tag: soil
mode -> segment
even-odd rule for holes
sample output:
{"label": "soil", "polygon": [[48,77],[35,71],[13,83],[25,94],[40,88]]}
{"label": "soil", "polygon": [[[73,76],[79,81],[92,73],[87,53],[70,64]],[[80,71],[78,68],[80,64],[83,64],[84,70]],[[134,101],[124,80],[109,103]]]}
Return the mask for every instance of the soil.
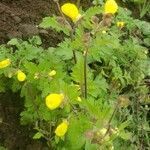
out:
{"label": "soil", "polygon": [[[36,25],[38,25],[41,21],[44,16],[48,16],[54,14],[56,14],[57,10],[55,7],[56,7],[53,1],[51,0],[1,0],[0,5],[0,44],[3,43],[5,43],[12,38],[16,37],[19,38],[24,38],[39,34]],[[50,34],[45,36],[45,38],[49,39],[48,38],[47,36],[51,36],[53,34]],[[53,43],[53,41],[50,42]]]}
{"label": "soil", "polygon": [[32,140],[33,132],[33,130],[30,130],[30,127],[20,125],[20,121],[19,119],[20,113],[23,109],[23,99],[20,99],[19,94],[20,93],[17,93],[15,94],[10,91],[9,91],[6,93],[0,94],[1,103],[0,104],[0,150],[1,150],[1,145],[9,150],[43,150],[45,146],[45,150],[46,150],[46,146],[44,145],[44,141],[42,144],[40,141],[36,141]]}
{"label": "soil", "polygon": [[[53,14],[58,14],[58,10],[55,3],[51,0],[0,0],[0,44],[5,43],[11,39],[15,37],[20,38],[27,38],[34,35],[38,35],[42,36],[43,43],[44,42],[46,42],[45,45],[55,46],[62,38],[62,36],[57,33],[55,33],[50,30],[48,32],[44,31],[45,32],[40,32],[38,28],[35,26],[37,25],[41,22],[43,17],[50,16]],[[89,5],[90,1],[91,0],[86,0],[85,2],[83,1],[84,6],[85,6]],[[60,0],[60,4],[61,4],[67,1],[68,0]],[[76,0],[72,0],[73,3]]]}

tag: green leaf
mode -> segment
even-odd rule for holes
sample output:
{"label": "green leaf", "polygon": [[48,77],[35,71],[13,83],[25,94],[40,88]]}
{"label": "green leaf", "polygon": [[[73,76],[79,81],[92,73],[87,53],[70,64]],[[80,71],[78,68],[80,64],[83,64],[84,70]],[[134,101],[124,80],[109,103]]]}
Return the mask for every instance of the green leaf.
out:
{"label": "green leaf", "polygon": [[30,40],[29,38],[29,42],[34,45],[41,45],[42,43],[41,38],[38,36],[33,36]]}
{"label": "green leaf", "polygon": [[128,120],[122,123],[121,124],[118,128],[119,130],[123,130],[124,129],[128,126],[129,126],[130,122],[130,120]]}
{"label": "green leaf", "polygon": [[33,137],[33,139],[39,139],[44,136],[41,132],[37,132]]}
{"label": "green leaf", "polygon": [[71,74],[74,81],[81,84],[81,86],[84,82],[84,71],[83,73],[84,69],[83,58],[80,58],[77,63],[78,64],[75,64],[72,70],[72,74]]}
{"label": "green leaf", "polygon": [[119,133],[119,135],[122,139],[127,140],[128,140],[132,137],[132,133],[130,132],[121,131],[123,132]]}
{"label": "green leaf", "polygon": [[15,45],[19,44],[18,40],[15,38],[14,38],[10,40],[7,44],[11,45]]}
{"label": "green leaf", "polygon": [[99,14],[101,14],[103,11],[101,6],[93,6],[95,7],[91,7],[85,12],[84,17],[84,22],[83,20],[82,25],[86,28],[90,28],[88,29],[92,28],[92,25],[91,20],[92,16]]}
{"label": "green leaf", "polygon": [[62,60],[67,60],[72,59],[73,55],[73,49],[71,47],[71,43],[70,39],[66,39],[61,43],[59,44],[57,50],[56,48],[55,54],[59,56]]}
{"label": "green leaf", "polygon": [[87,129],[89,129],[91,126],[87,117],[83,115],[80,115],[79,118],[74,117],[72,118],[71,119],[69,123],[68,134],[67,132],[66,141],[66,145],[67,143],[66,147],[69,149],[74,150],[78,150],[82,149],[82,147],[85,143],[85,135],[84,135]]}
{"label": "green leaf", "polygon": [[94,144],[91,144],[91,142],[87,140],[85,146],[85,150],[97,150],[98,149],[98,145]]}
{"label": "green leaf", "polygon": [[56,17],[54,16],[52,17],[47,17],[43,18],[43,20],[41,24],[38,26],[45,29],[47,28],[51,28],[50,27],[53,29],[54,29],[58,32],[63,31],[65,34],[69,35],[69,30],[63,25],[62,25],[58,22]]}

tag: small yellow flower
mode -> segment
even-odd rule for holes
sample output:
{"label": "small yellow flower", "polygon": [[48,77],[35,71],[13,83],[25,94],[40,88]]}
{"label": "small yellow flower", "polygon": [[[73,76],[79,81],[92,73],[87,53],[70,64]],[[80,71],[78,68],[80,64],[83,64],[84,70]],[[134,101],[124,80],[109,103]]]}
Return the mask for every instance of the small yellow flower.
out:
{"label": "small yellow flower", "polygon": [[77,101],[81,102],[82,101],[81,97],[77,97]]}
{"label": "small yellow flower", "polygon": [[49,94],[46,98],[46,106],[51,110],[53,110],[60,106],[62,104],[64,97],[64,95],[62,94]]}
{"label": "small yellow flower", "polygon": [[60,124],[58,125],[55,131],[55,134],[59,137],[63,137],[66,133],[68,129],[68,124],[67,120],[65,120]]}
{"label": "small yellow flower", "polygon": [[124,27],[125,23],[126,22],[120,21],[117,22],[117,27],[122,28]]}
{"label": "small yellow flower", "polygon": [[109,137],[110,138],[108,134],[106,135],[107,129],[105,128],[100,129],[102,130],[97,131],[97,136],[101,137],[105,137],[104,136],[106,137],[102,140],[105,141],[109,141]]}
{"label": "small yellow flower", "polygon": [[118,6],[116,2],[114,1],[116,0],[107,0],[105,4],[104,9],[105,14],[112,13],[110,14],[115,14],[117,12],[118,8]]}
{"label": "small yellow flower", "polygon": [[20,70],[18,70],[17,73],[17,77],[18,81],[22,82],[26,80],[26,76],[25,73]]}
{"label": "small yellow flower", "polygon": [[81,85],[75,84],[75,88],[76,86],[79,91],[81,89],[80,86]]}
{"label": "small yellow flower", "polygon": [[10,59],[6,59],[2,61],[0,61],[0,69],[5,68],[11,64]]}
{"label": "small yellow flower", "polygon": [[48,75],[51,77],[55,76],[56,75],[56,71],[54,70],[51,71],[51,73],[50,71]]}
{"label": "small yellow flower", "polygon": [[103,136],[106,134],[107,130],[106,128],[102,128],[101,131],[100,129],[98,133],[102,135]]}
{"label": "small yellow flower", "polygon": [[72,19],[72,21],[76,22],[77,21],[80,19],[81,15],[79,12],[78,8],[76,7],[77,6],[71,3],[65,3],[65,4],[61,6],[61,10],[64,14]]}
{"label": "small yellow flower", "polygon": [[101,32],[104,34],[108,33],[104,30]]}
{"label": "small yellow flower", "polygon": [[112,134],[120,135],[119,134],[119,130],[116,126],[116,128],[111,128],[110,130]]}

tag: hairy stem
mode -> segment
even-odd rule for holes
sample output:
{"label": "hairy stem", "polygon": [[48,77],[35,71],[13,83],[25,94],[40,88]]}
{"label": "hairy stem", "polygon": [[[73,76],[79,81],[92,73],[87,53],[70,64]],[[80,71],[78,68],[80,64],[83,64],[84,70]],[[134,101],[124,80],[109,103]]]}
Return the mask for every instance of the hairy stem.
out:
{"label": "hairy stem", "polygon": [[107,130],[105,134],[102,139],[104,139],[109,132],[110,128],[110,125],[113,118],[115,114],[118,109],[118,101],[111,116],[107,124],[108,128],[107,126]]}
{"label": "hairy stem", "polygon": [[88,48],[86,48],[86,50],[84,52],[84,98],[87,99],[87,60]]}
{"label": "hairy stem", "polygon": [[[72,42],[74,38],[74,36],[73,38],[75,27],[74,25],[73,28],[71,29],[70,36]],[[77,61],[75,50],[71,50],[73,51],[73,56],[74,62],[76,65]]]}
{"label": "hairy stem", "polygon": [[80,0],[77,0],[77,6],[79,9],[80,5]]}
{"label": "hairy stem", "polygon": [[[71,41],[73,41],[73,37],[75,29],[75,25],[74,24],[73,28],[67,20],[63,13],[62,13],[59,2],[55,0],[53,0],[56,4],[61,15],[69,27],[71,27],[70,35]],[[76,57],[75,50],[73,50],[73,58],[76,65],[77,60]]]}

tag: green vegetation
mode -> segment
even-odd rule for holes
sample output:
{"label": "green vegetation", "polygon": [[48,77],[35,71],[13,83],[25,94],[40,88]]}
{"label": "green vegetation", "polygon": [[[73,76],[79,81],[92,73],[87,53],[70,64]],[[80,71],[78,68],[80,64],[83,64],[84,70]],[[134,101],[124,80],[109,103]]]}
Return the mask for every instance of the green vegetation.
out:
{"label": "green vegetation", "polygon": [[[9,59],[11,63],[0,63],[0,92],[5,92],[10,90],[14,92],[20,92],[20,96],[24,99],[24,110],[21,114],[21,125],[31,125],[35,131],[34,139],[45,138],[50,149],[65,150],[111,150],[113,149],[118,150],[122,147],[122,150],[138,149],[150,147],[148,131],[150,132],[148,120],[148,106],[150,102],[148,86],[145,83],[145,78],[150,76],[150,63],[148,55],[148,48],[150,45],[150,23],[133,18],[131,12],[125,8],[120,7],[115,14],[103,13],[104,5],[97,4],[85,10],[80,10],[82,16],[73,22],[61,12],[61,16],[52,16],[44,18],[39,27],[45,29],[50,28],[64,35],[64,39],[55,47],[51,47],[44,49],[40,38],[36,36],[26,41],[19,39],[12,39],[5,45],[0,45],[0,60]],[[55,106],[53,110],[48,108],[46,102],[47,95],[55,93],[63,95],[62,101]],[[64,120],[68,122],[63,136],[56,135],[56,129]],[[18,75],[18,69],[23,74]],[[61,8],[56,0],[59,9]],[[118,22],[123,22],[123,24],[118,24]]]}

